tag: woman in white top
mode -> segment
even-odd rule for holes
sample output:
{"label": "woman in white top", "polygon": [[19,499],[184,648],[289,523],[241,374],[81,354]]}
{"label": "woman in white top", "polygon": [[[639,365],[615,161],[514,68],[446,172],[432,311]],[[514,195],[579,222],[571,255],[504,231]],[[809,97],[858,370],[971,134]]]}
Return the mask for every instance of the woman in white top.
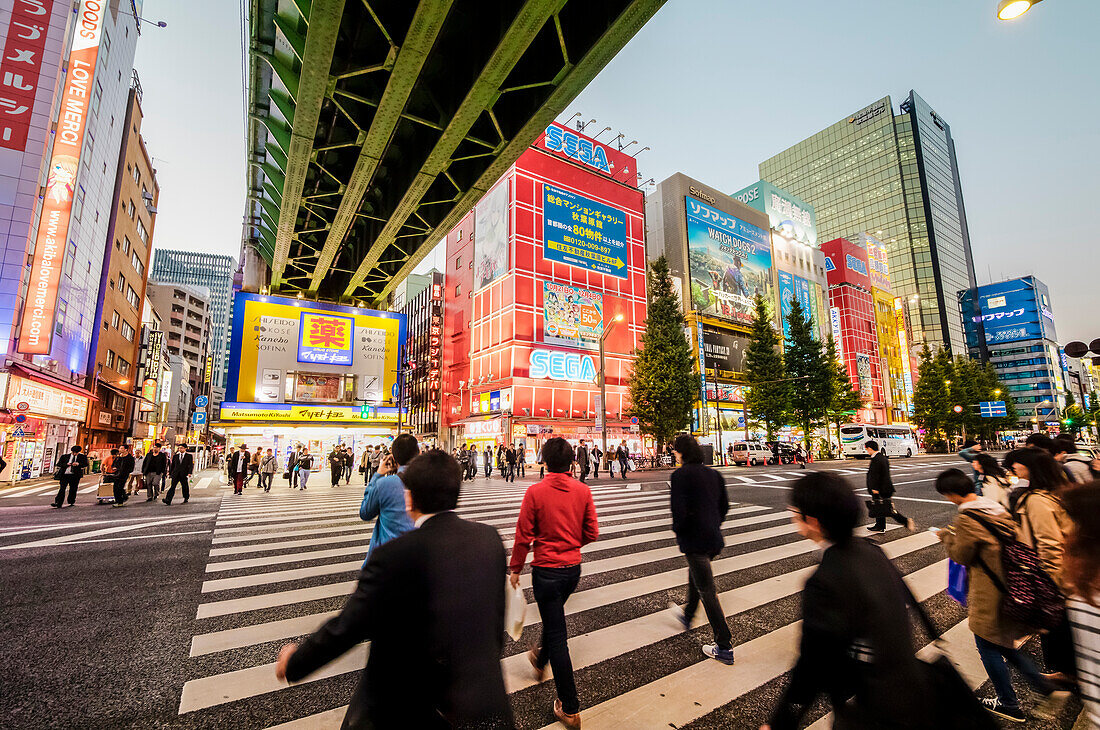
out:
{"label": "woman in white top", "polygon": [[1100,482],[1094,481],[1063,491],[1060,498],[1073,524],[1066,543],[1063,570],[1064,582],[1072,589],[1067,600],[1067,611],[1075,646],[1078,685],[1092,728],[1100,728]]}
{"label": "woman in white top", "polygon": [[127,481],[126,489],[129,496],[145,488],[144,481],[144,476],[142,470],[144,459],[144,454],[139,450],[135,450],[133,454],[134,460],[134,468]]}

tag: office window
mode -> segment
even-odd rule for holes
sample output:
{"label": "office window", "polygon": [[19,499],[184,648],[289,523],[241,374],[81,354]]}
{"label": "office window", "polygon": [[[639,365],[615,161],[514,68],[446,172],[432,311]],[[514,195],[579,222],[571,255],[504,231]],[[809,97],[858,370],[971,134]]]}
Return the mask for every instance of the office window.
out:
{"label": "office window", "polygon": [[129,341],[133,341],[135,333],[135,330],[127,321],[121,322],[120,331],[123,336]]}
{"label": "office window", "polygon": [[57,312],[56,317],[55,332],[58,336],[62,335],[64,322],[67,309],[67,302],[63,299],[58,299],[57,304]]}
{"label": "office window", "polygon": [[105,366],[110,368],[114,368],[116,355],[112,350],[108,349],[105,356]]}
{"label": "office window", "polygon": [[120,273],[118,277],[118,284],[117,286],[119,291],[125,291],[126,282],[125,277]]}
{"label": "office window", "polygon": [[132,255],[131,262],[134,268],[137,272],[140,277],[144,273],[144,265],[136,251]]}
{"label": "office window", "polygon": [[140,299],[133,287],[127,286],[127,300],[135,309],[139,307],[140,303]]}
{"label": "office window", "polygon": [[113,313],[111,320],[111,326],[117,329],[119,327],[120,319],[120,314],[116,309]]}
{"label": "office window", "polygon": [[461,296],[461,285],[456,285],[455,290],[455,296],[457,297]]}
{"label": "office window", "polygon": [[[128,376],[130,373],[131,364],[126,360],[118,356],[116,370],[123,376]],[[116,396],[121,400],[123,396]]]}
{"label": "office window", "polygon": [[133,219],[135,214],[135,207],[134,203],[132,199],[130,199],[127,204],[127,213],[130,218]]}
{"label": "office window", "polygon": [[82,186],[78,186],[73,203],[73,219],[80,222],[84,204],[85,191]]}
{"label": "office window", "polygon": [[124,236],[124,238],[122,250],[123,254],[129,253],[131,248],[131,242],[127,239],[129,238]]}
{"label": "office window", "polygon": [[147,243],[147,238],[148,234],[141,220],[139,218],[136,222],[136,226],[139,237],[143,243]]}
{"label": "office window", "polygon": [[141,176],[138,168],[135,164],[132,171],[132,176],[136,184],[140,184],[140,180]]}
{"label": "office window", "polygon": [[93,92],[92,112],[97,114],[100,106],[103,91],[101,82],[96,81],[95,88]]}
{"label": "office window", "polygon": [[77,255],[77,247],[75,242],[71,241],[69,243],[67,255],[62,269],[67,277],[72,278],[72,274],[75,260]]}

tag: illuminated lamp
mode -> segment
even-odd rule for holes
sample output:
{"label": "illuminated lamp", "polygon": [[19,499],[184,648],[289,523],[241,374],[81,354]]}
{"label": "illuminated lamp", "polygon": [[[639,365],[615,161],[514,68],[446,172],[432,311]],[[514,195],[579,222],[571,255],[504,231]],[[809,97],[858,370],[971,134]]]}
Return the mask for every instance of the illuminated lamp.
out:
{"label": "illuminated lamp", "polygon": [[1031,9],[1031,7],[1042,0],[1001,0],[998,4],[997,13],[998,19],[1005,21],[1014,19],[1023,15]]}

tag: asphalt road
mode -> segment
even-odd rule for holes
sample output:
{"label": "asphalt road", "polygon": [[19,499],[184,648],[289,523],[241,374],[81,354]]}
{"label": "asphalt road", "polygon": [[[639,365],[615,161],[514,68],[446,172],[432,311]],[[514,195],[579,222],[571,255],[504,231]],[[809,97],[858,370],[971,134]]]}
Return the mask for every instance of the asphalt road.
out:
{"label": "asphalt road", "polygon": [[[51,510],[52,495],[0,492],[0,655],[5,659],[0,704],[4,728],[267,728],[285,725],[284,730],[335,730],[363,659],[350,653],[324,678],[289,688],[274,681],[270,665],[280,645],[312,630],[342,605],[366,548],[370,529],[356,518],[362,483],[330,488],[325,473],[312,480],[309,492],[292,491],[278,481],[270,495],[252,488],[237,498],[211,473],[199,478],[188,505],[132,502],[122,509],[95,505],[93,492],[80,495],[76,507]],[[693,632],[677,632],[662,612],[668,600],[684,601],[683,562],[667,529],[667,472],[640,472],[623,480],[591,479],[603,534],[586,552],[582,578],[567,617],[586,727],[757,728],[782,689],[797,635],[800,582],[817,561],[812,546],[791,533],[785,509],[788,488],[802,473],[790,466],[722,468],[735,506],[725,527],[727,546],[714,573],[737,645],[738,663],[732,668],[704,660],[698,646],[711,638],[700,616]],[[979,685],[981,680],[963,610],[943,595],[943,549],[922,530],[912,534],[896,526],[876,539],[912,582],[937,625],[952,628],[952,644]],[[954,511],[931,490],[936,473],[963,462],[943,455],[893,460],[897,507],[924,527],[947,525]],[[533,683],[521,655],[538,636],[537,613],[520,642],[506,641],[504,665],[519,728],[551,726],[552,682]],[[481,477],[465,484],[461,513],[497,526],[507,543],[523,489],[537,474],[511,484]],[[838,470],[862,490],[866,462],[850,461],[810,465]],[[1080,705],[1073,704],[1056,723],[1030,722],[1029,728],[1069,728]]]}

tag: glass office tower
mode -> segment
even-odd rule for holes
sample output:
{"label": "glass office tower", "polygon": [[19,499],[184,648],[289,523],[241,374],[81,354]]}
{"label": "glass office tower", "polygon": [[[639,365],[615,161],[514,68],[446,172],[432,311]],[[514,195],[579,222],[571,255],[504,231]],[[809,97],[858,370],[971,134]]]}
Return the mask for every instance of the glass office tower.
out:
{"label": "glass office tower", "polygon": [[955,292],[976,286],[954,145],[948,124],[920,97],[911,91],[896,115],[888,95],[760,164],[760,177],[810,202],[816,211],[819,240],[852,239],[864,231],[886,243],[894,292],[905,299],[914,334],[913,350],[918,353],[925,342],[932,348],[943,346],[958,354],[967,352]]}

